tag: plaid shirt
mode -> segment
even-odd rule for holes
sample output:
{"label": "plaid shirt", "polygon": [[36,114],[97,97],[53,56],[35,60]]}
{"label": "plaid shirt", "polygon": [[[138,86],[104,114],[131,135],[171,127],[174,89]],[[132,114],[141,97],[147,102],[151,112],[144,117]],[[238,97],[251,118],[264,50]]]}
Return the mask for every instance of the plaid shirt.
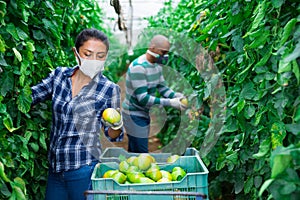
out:
{"label": "plaid shirt", "polygon": [[[50,73],[48,77],[44,79],[37,85],[32,87],[32,105],[50,99],[52,100],[52,124],[50,138],[50,145],[48,157],[52,170],[56,172],[66,171],[78,168],[82,166],[98,160],[101,153],[100,132],[103,125],[101,121],[102,112],[107,108],[111,107],[116,108],[120,108],[120,89],[118,85],[110,81],[100,73],[86,86],[82,88],[78,95],[72,98],[72,89],[71,76],[78,67],[71,68],[60,67]],[[123,138],[123,130],[119,137],[113,140],[107,135],[108,127],[104,127],[106,137],[111,141],[121,141]]]}

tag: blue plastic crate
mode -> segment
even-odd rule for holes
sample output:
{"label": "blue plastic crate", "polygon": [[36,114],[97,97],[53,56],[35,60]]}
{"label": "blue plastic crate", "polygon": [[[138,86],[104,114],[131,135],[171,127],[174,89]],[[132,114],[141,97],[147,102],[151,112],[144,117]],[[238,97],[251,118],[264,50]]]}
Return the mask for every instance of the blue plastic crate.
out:
{"label": "blue plastic crate", "polygon": [[[175,181],[164,183],[136,184],[120,184],[116,182],[110,178],[102,178],[103,174],[108,170],[113,169],[118,169],[118,162],[99,163],[95,168],[91,178],[93,186],[93,191],[124,191],[128,194],[98,194],[93,196],[95,200],[113,199],[120,200],[165,200],[188,199],[192,199],[196,200],[201,199],[194,195],[188,196],[180,196],[171,194],[169,195],[152,195],[148,193],[150,192],[161,191],[166,192],[170,191],[175,192],[187,192],[200,193],[208,196],[208,171],[206,167],[198,155],[194,156],[183,156],[173,163],[170,164],[166,163],[160,165],[160,169],[170,171],[176,166],[180,166],[187,171],[187,175],[180,181]],[[145,192],[145,194],[130,194],[130,192],[136,192],[134,191]]]}
{"label": "blue plastic crate", "polygon": [[[104,162],[102,163],[109,162],[120,162],[119,157],[120,156],[122,155],[123,156],[126,158],[128,158],[132,156],[137,156],[140,154],[138,153],[131,153],[127,152],[124,148],[118,147],[109,147],[111,148],[106,148],[103,152],[100,157],[100,162]],[[166,163],[168,157],[172,155],[171,153],[148,153],[154,157],[157,163]],[[187,148],[183,156],[199,156],[199,155],[198,151],[194,148]]]}

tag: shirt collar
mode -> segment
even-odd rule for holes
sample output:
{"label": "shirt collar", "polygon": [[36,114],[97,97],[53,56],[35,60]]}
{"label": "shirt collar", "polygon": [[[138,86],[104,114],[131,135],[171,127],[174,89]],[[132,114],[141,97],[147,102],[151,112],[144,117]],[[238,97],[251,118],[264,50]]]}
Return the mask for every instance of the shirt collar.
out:
{"label": "shirt collar", "polygon": [[70,77],[72,76],[77,69],[79,69],[79,66],[78,65],[74,67],[69,69],[70,70],[66,70],[64,73],[65,76]]}

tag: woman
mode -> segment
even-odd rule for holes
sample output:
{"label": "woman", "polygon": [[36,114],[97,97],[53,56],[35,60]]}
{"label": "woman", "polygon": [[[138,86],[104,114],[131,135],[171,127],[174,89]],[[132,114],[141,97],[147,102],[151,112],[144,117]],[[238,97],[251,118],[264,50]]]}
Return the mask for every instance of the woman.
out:
{"label": "woman", "polygon": [[112,141],[119,141],[123,139],[122,120],[117,124],[110,124],[101,119],[102,113],[105,109],[111,107],[116,108],[120,108],[120,90],[119,86],[108,80],[102,73],[109,48],[108,38],[101,31],[94,29],[85,29],[77,36],[73,50],[78,65],[72,68],[60,67],[51,72],[42,82],[32,87],[32,106],[48,99],[52,99],[52,124],[50,136],[50,144],[48,158],[50,163],[46,193],[46,199],[52,200],[55,199],[69,200],[84,199],[84,191],[91,188],[91,175],[101,153],[101,145],[99,139],[100,129],[104,129],[105,135]]}

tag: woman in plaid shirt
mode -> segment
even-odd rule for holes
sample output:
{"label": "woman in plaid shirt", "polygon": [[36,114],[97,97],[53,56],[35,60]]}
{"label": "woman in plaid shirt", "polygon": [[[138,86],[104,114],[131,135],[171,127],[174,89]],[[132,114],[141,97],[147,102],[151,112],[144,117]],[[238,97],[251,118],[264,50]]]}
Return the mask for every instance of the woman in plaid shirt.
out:
{"label": "woman in plaid shirt", "polygon": [[108,80],[102,73],[109,48],[109,44],[107,36],[100,31],[95,29],[85,29],[77,36],[73,50],[78,63],[74,68],[59,67],[50,73],[48,77],[44,79],[38,84],[32,87],[32,105],[47,100],[52,100],[52,124],[50,136],[50,144],[48,158],[50,163],[46,194],[46,199],[52,200],[65,199],[73,200],[80,199],[84,199],[84,191],[91,188],[91,175],[101,153],[101,144],[99,138],[100,131],[103,129],[105,134],[110,141],[119,141],[123,139],[122,119],[119,124],[110,124],[101,119],[102,113],[105,109],[110,107],[115,108],[120,108],[120,89],[118,85]]}

